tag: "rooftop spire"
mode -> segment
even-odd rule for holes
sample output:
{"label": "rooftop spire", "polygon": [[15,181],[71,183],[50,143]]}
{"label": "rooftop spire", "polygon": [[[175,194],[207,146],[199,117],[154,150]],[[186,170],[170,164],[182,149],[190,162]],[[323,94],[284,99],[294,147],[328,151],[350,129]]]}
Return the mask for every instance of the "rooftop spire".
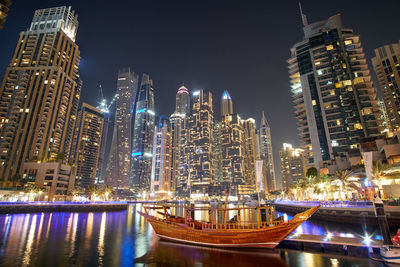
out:
{"label": "rooftop spire", "polygon": [[264,111],[262,111],[261,125],[261,127],[264,126],[270,127],[269,126],[267,119],[266,119]]}
{"label": "rooftop spire", "polygon": [[301,3],[300,1],[299,3],[299,7],[302,20],[303,26],[307,26],[308,25],[307,18],[305,14],[303,14]]}
{"label": "rooftop spire", "polygon": [[223,100],[230,99],[231,99],[231,98],[227,90],[224,90],[222,97]]}

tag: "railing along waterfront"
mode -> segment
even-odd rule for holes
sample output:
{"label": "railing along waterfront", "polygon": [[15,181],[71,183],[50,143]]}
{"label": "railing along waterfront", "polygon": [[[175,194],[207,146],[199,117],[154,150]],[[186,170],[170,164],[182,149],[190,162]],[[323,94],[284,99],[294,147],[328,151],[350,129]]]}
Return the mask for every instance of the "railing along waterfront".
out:
{"label": "railing along waterfront", "polygon": [[314,206],[321,205],[321,207],[325,207],[346,208],[373,208],[373,205],[371,201],[302,201],[282,200],[278,200],[274,202],[277,204],[299,205],[310,206]]}

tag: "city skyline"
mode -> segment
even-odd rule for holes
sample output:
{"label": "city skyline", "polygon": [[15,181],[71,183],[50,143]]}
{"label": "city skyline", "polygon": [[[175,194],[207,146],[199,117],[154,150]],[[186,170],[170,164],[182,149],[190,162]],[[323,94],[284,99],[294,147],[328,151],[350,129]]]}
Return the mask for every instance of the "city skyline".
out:
{"label": "city skyline", "polygon": [[[142,32],[151,30],[153,36],[145,35],[145,45],[128,41],[117,43],[121,49],[105,52],[108,43],[100,44],[97,35],[90,32],[99,32],[100,28],[117,40],[125,36],[112,33],[113,25],[124,22],[121,27],[130,27],[132,21],[123,18],[133,4],[121,1],[117,6],[126,5],[126,11],[116,7],[111,8],[110,13],[113,18],[120,12],[124,13],[109,26],[98,20],[92,20],[90,10],[78,2],[70,1],[73,7],[80,17],[80,29],[77,36],[82,56],[80,70],[83,82],[82,100],[96,106],[100,98],[97,87],[101,83],[108,98],[116,92],[115,82],[119,68],[129,65],[140,73],[145,72],[150,74],[155,82],[155,87],[164,89],[155,95],[156,115],[173,113],[176,88],[183,82],[191,91],[200,88],[212,91],[214,95],[221,95],[224,89],[229,91],[234,101],[238,99],[236,109],[242,117],[253,117],[258,123],[261,118],[260,110],[265,110],[271,126],[275,165],[279,167],[278,152],[282,142],[288,142],[298,145],[296,126],[293,108],[282,110],[278,109],[290,101],[289,82],[286,70],[286,61],[290,56],[289,47],[302,38],[301,21],[297,1],[277,3],[252,3],[245,7],[231,3],[215,3],[215,9],[209,8],[211,3],[205,3],[201,8],[205,16],[190,18],[195,7],[173,3],[167,6],[161,3],[143,4],[147,8],[153,8],[157,13],[166,8],[166,14],[145,26],[146,20],[132,29],[132,36]],[[381,29],[372,26],[368,17],[377,17],[389,16],[396,8],[388,10],[382,5],[375,6],[374,1],[364,1],[362,5],[340,1],[333,3],[319,3],[315,1],[303,2],[303,10],[311,21],[323,20],[337,13],[341,13],[346,25],[361,35],[368,65],[375,48],[391,43],[398,43],[396,33],[390,32],[389,25],[383,25]],[[28,28],[28,22],[23,22],[26,17],[30,18],[35,9],[66,4],[59,1],[36,1],[31,3],[14,2],[3,28],[0,32],[0,39],[4,40],[0,54],[0,74],[3,75],[10,58],[20,31]],[[177,29],[162,35],[163,28],[157,29],[161,20],[166,22],[168,26]],[[236,51],[241,51],[233,66],[239,67],[234,70],[228,66],[232,61],[227,59]],[[229,28],[237,28],[240,36],[245,37],[245,41],[236,42],[233,33]],[[270,25],[275,21],[280,21],[281,33],[277,33]],[[164,46],[148,46],[148,41],[154,38]],[[167,62],[174,67],[174,75],[164,69]],[[164,51],[165,57],[158,52],[148,61],[149,56],[154,49]],[[206,38],[212,37],[212,43],[196,42]],[[214,65],[211,69],[205,68],[206,63]],[[213,24],[217,24],[216,30],[208,27]],[[216,114],[219,114],[219,105],[215,105]],[[227,52],[219,53],[223,48],[228,48]],[[215,15],[223,12],[222,19]],[[352,12],[357,5],[358,13]],[[173,48],[172,43],[181,44]],[[225,30],[226,34],[216,34]],[[106,64],[107,68],[97,67]],[[138,19],[145,19],[140,14]],[[94,48],[93,42],[99,43]],[[205,48],[199,50],[199,45]],[[196,26],[198,20],[201,24]],[[179,14],[185,14],[182,18]]]}

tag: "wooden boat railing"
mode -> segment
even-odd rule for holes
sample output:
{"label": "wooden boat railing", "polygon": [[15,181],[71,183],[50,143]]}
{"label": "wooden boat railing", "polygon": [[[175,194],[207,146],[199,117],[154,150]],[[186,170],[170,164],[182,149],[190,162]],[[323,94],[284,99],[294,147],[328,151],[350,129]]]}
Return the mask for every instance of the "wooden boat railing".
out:
{"label": "wooden boat railing", "polygon": [[[216,229],[235,230],[244,230],[249,229],[253,230],[276,226],[283,222],[280,220],[273,220],[272,214],[274,210],[274,206],[252,207],[221,208],[196,207],[172,205],[161,205],[157,206],[143,206],[148,215],[150,210],[165,210],[157,213],[164,216],[162,219],[154,216],[157,221],[166,221],[170,223],[176,223],[176,217],[167,213],[172,208],[180,208],[184,209],[183,215],[185,214],[184,218],[180,217],[183,221],[179,223],[184,224],[191,228],[201,230],[212,230]],[[189,213],[192,211],[207,211],[211,214],[225,213],[227,211],[237,211],[238,213],[236,216],[237,221],[232,222],[227,220],[220,222],[217,215],[217,222],[194,220]],[[257,221],[245,221],[241,220],[240,210],[255,210],[257,214]],[[263,215],[268,217],[267,221],[260,220],[263,212]]]}

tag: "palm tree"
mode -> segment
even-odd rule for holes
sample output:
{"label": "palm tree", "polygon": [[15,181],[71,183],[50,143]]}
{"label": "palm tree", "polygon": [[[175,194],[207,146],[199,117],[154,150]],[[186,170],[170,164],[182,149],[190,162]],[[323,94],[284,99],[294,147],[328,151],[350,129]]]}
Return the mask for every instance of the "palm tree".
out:
{"label": "palm tree", "polygon": [[101,191],[97,185],[89,185],[88,190],[87,188],[87,193],[89,196],[89,197],[91,201],[93,197],[98,196],[101,194]]}
{"label": "palm tree", "polygon": [[68,193],[74,197],[76,197],[82,195],[83,191],[82,192],[82,188],[78,187],[75,187]]}
{"label": "palm tree", "polygon": [[103,191],[105,196],[105,198],[107,201],[110,194],[111,196],[114,192],[114,191],[112,187],[108,185],[104,185]]}
{"label": "palm tree", "polygon": [[398,178],[400,175],[400,171],[398,170],[397,170],[393,172],[389,172],[389,170],[393,167],[387,163],[383,163],[382,160],[378,160],[380,161],[374,162],[372,173],[372,177],[375,181],[375,182],[378,186],[379,190],[379,194],[381,197],[381,191],[383,190],[382,185],[382,181],[385,179],[391,179]]}
{"label": "palm tree", "polygon": [[347,181],[349,177],[351,177],[352,174],[353,173],[347,170],[340,170],[336,171],[334,176],[336,179],[340,181],[340,195],[343,200],[343,188],[348,186],[348,181]]}

